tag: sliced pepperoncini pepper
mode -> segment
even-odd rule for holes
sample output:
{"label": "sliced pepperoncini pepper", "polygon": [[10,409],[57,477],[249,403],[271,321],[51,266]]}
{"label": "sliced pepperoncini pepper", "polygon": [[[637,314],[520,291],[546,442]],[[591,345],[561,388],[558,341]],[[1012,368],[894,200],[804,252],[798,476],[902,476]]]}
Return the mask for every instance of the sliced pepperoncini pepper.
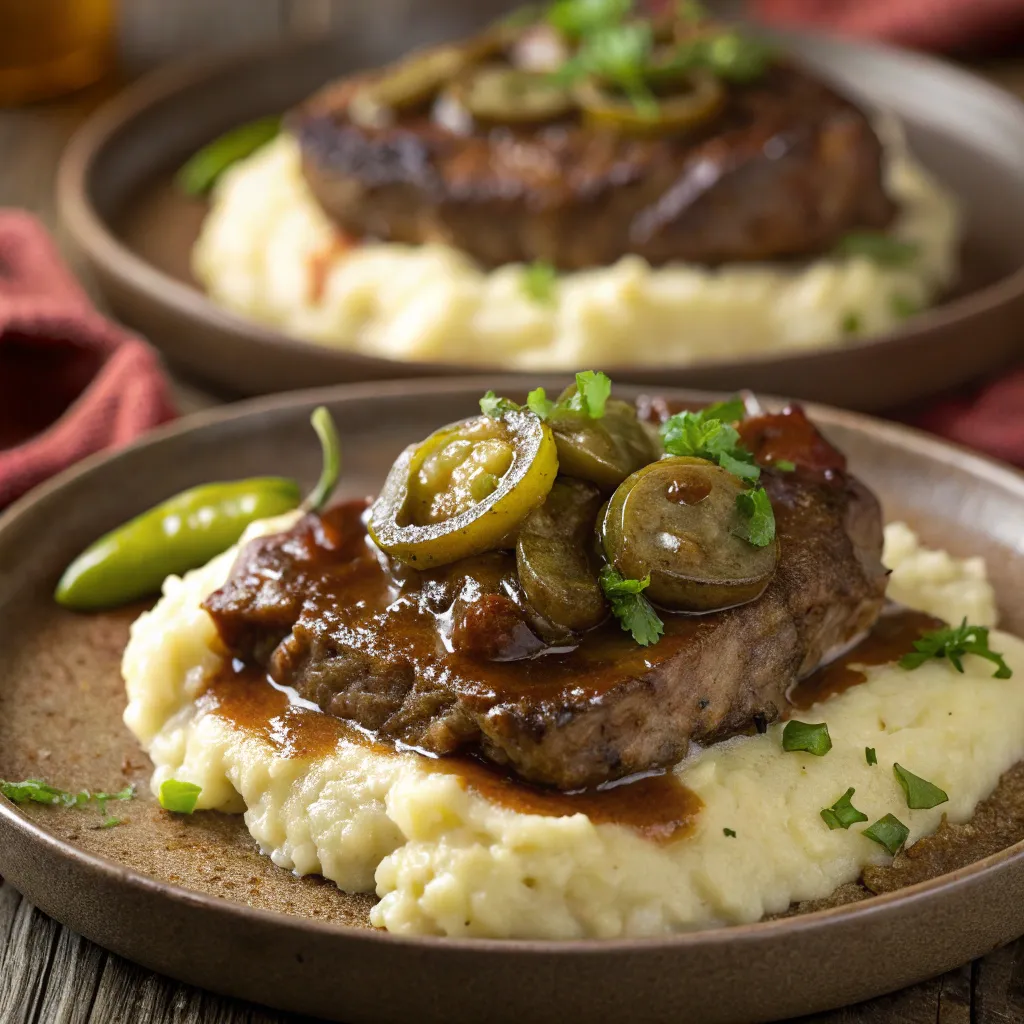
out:
{"label": "sliced pepperoncini pepper", "polygon": [[470,71],[449,88],[448,95],[468,111],[474,119],[489,123],[518,124],[539,123],[563,117],[575,108],[575,103],[571,93],[550,75],[503,66],[489,65]]}
{"label": "sliced pepperoncini pepper", "polygon": [[747,487],[743,481],[707,460],[689,457],[668,457],[640,469],[624,481],[612,495],[600,525],[600,538],[607,558],[617,571],[630,580],[651,577],[645,595],[657,604],[670,609],[695,612],[709,612],[749,602],[760,596],[774,574],[780,553],[777,540],[764,547],[754,547],[741,537],[742,522],[736,499]]}
{"label": "sliced pepperoncini pepper", "polygon": [[445,86],[469,68],[497,51],[505,41],[504,34],[496,29],[465,41],[432,47],[415,52],[375,74],[358,87],[349,104],[348,113],[352,121],[364,127],[378,127],[387,123],[395,113],[417,107],[428,102]]}
{"label": "sliced pepperoncini pepper", "polygon": [[544,501],[558,472],[558,456],[550,428],[531,412],[511,408],[498,417],[479,416],[444,427],[419,444],[408,447],[395,462],[370,513],[368,531],[378,546],[399,561],[422,570],[499,548],[513,546],[510,537],[530,512]]}
{"label": "sliced pepperoncini pepper", "polygon": [[637,106],[632,99],[618,94],[593,78],[581,82],[574,91],[575,98],[582,110],[585,124],[623,134],[646,136],[664,136],[682,133],[715,117],[725,104],[726,94],[721,82],[712,74],[701,69],[694,69],[679,75],[671,94],[659,97],[651,109]]}
{"label": "sliced pepperoncini pepper", "polygon": [[558,478],[543,504],[530,513],[520,528],[516,548],[518,578],[527,600],[546,620],[570,630],[581,631],[599,625],[608,612],[594,562],[594,526],[601,503],[601,495],[596,487],[579,480]]}
{"label": "sliced pepperoncini pepper", "polygon": [[[558,410],[549,419],[557,446],[560,471],[564,475],[590,481],[607,492],[611,491],[634,471],[659,457],[662,452],[648,430],[638,419],[634,405],[620,400],[608,399],[601,418],[595,419],[580,413]],[[569,388],[559,400],[560,405],[573,389]]]}

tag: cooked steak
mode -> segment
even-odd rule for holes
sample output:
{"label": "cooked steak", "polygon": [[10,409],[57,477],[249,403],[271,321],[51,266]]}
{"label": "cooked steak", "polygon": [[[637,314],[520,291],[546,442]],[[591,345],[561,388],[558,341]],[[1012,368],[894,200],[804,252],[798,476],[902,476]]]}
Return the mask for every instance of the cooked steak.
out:
{"label": "cooked steak", "polygon": [[586,128],[573,119],[531,128],[477,128],[460,135],[419,111],[385,127],[364,127],[349,119],[349,105],[366,76],[353,77],[330,86],[291,114],[287,124],[302,146],[304,174],[316,198],[345,234],[403,243],[445,242],[467,253],[487,268],[518,261],[544,260],[566,270],[607,265],[631,252],[656,265],[679,260],[710,264],[816,255],[829,250],[850,229],[885,227],[894,210],[882,187],[882,147],[862,110],[811,75],[793,66],[777,65],[752,84],[730,86],[723,112],[683,137],[637,138]]}
{"label": "cooked steak", "polygon": [[782,556],[775,577],[758,601],[704,616],[665,614],[665,636],[653,647],[641,648],[613,622],[584,634],[572,648],[545,645],[543,628],[519,592],[513,554],[496,552],[425,573],[393,574],[364,535],[361,503],[341,505],[319,516],[307,515],[289,532],[256,540],[243,549],[226,585],[205,602],[233,656],[266,666],[272,677],[334,715],[356,722],[382,736],[437,754],[470,752],[511,768],[524,778],[566,789],[589,786],[679,760],[690,743],[728,736],[780,715],[790,685],[813,670],[828,651],[872,625],[883,603],[885,574],[880,562],[882,536],[879,504],[866,487],[840,469],[821,465],[793,473],[763,473],[774,507]]}

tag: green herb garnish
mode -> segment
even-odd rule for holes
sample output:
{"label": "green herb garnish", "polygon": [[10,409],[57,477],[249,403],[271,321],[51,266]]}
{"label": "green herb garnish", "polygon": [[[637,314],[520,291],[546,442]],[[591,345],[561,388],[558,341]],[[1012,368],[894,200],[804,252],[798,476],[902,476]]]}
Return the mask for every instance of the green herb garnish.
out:
{"label": "green herb garnish", "polygon": [[780,471],[789,473],[795,471],[796,467],[795,463],[789,460],[783,459],[779,459],[772,462],[772,467]]}
{"label": "green herb garnish", "polygon": [[899,661],[900,667],[906,670],[914,670],[933,658],[947,658],[958,672],[964,673],[962,658],[969,654],[983,658],[998,666],[992,676],[999,679],[1008,679],[1012,677],[1012,670],[1006,663],[1002,654],[992,651],[989,646],[989,628],[969,625],[965,617],[959,627],[944,627],[926,633],[913,643],[914,651],[906,654]]}
{"label": "green herb garnish", "polygon": [[319,511],[325,506],[336,486],[340,475],[341,465],[341,451],[340,440],[336,426],[330,413],[325,406],[318,406],[311,415],[311,423],[321,444],[322,456],[322,468],[318,482],[302,504],[301,508],[305,511]]}
{"label": "green herb garnish", "polygon": [[843,257],[864,257],[882,266],[891,267],[907,266],[917,258],[919,250],[916,244],[898,239],[880,232],[868,231],[856,231],[848,234],[841,239],[834,251],[835,255]]}
{"label": "green herb garnish", "polygon": [[224,134],[199,150],[178,171],[175,180],[178,187],[188,195],[197,196],[205,194],[231,165],[247,157],[277,136],[280,130],[281,118],[274,116],[260,119],[240,126]]}
{"label": "green herb garnish", "polygon": [[862,835],[883,846],[892,856],[896,855],[903,846],[909,836],[909,829],[892,814],[887,814],[861,833]]}
{"label": "green herb garnish", "polygon": [[[743,480],[754,483],[759,480],[761,471],[754,461],[754,456],[742,445],[739,433],[730,421],[742,420],[745,410],[744,402],[738,398],[694,412],[687,411],[670,416],[661,427],[664,448],[669,455],[700,458],[716,463],[722,468]],[[745,520],[742,535],[751,545],[762,547],[774,542],[776,528],[773,507],[764,488],[753,488],[737,496],[737,507]]]}
{"label": "green herb garnish", "polygon": [[498,419],[507,412],[520,410],[521,406],[510,400],[496,395],[492,390],[488,390],[480,400],[481,413],[489,418]]}
{"label": "green herb garnish", "polygon": [[561,32],[571,38],[578,38],[603,28],[619,24],[632,8],[634,0],[558,0],[548,8],[545,16],[547,21]]}
{"label": "green herb garnish", "polygon": [[816,756],[823,756],[832,748],[832,744],[826,723],[812,724],[804,723],[791,719],[786,725],[783,731],[782,742],[783,749],[788,752],[807,752]]}
{"label": "green herb garnish", "polygon": [[894,775],[905,793],[908,809],[929,809],[949,801],[948,796],[942,789],[902,768],[899,764],[894,764]]}
{"label": "green herb garnish", "polygon": [[860,315],[854,312],[848,312],[843,317],[841,323],[841,330],[843,334],[850,335],[861,333],[862,328],[862,321]]}
{"label": "green herb garnish", "polygon": [[892,313],[897,317],[901,319],[906,319],[916,315],[920,312],[922,308],[919,302],[903,293],[896,292],[890,298],[889,303]]}
{"label": "green herb garnish", "polygon": [[[126,801],[134,798],[135,794],[134,787],[130,785],[115,793],[82,791],[72,792],[57,788],[40,779],[27,779],[20,782],[0,781],[0,793],[13,802],[19,804],[31,802],[54,806],[82,808],[94,803],[100,813],[105,815],[107,801]],[[113,820],[120,824],[120,819],[108,819],[99,827],[110,827],[105,822]]]}
{"label": "green herb garnish", "polygon": [[604,416],[606,404],[611,392],[612,382],[602,371],[579,371],[575,376],[575,390],[569,392],[565,398],[556,403],[548,399],[544,388],[540,387],[532,390],[527,396],[527,407],[539,417],[544,420],[561,413],[579,414],[591,419],[599,419]]}
{"label": "green herb garnish", "polygon": [[854,823],[868,820],[868,816],[856,809],[851,801],[856,789],[850,787],[831,807],[820,810],[820,815],[831,830],[842,829],[846,830]]}
{"label": "green herb garnish", "polygon": [[760,487],[738,494],[736,500],[737,507],[745,520],[742,535],[752,546],[763,547],[769,545],[774,541],[776,533],[776,525],[771,502],[764,488]]}
{"label": "green herb garnish", "polygon": [[723,403],[718,407],[713,406],[706,410],[678,413],[668,418],[661,428],[664,447],[668,454],[677,456],[702,458],[715,463],[744,480],[755,482],[760,478],[760,468],[755,464],[753,455],[743,447],[738,431],[728,422],[714,415],[716,411],[725,410],[724,415],[731,415],[735,407],[733,403]]}
{"label": "green herb garnish", "polygon": [[184,814],[191,814],[195,809],[201,791],[201,787],[193,783],[181,781],[174,779],[168,779],[161,784],[159,792],[159,802],[161,807],[168,811]]}
{"label": "green herb garnish", "polygon": [[723,832],[724,836],[734,838],[737,836],[737,832],[729,828],[723,828]]}
{"label": "green herb garnish", "polygon": [[606,25],[598,28],[583,37],[577,53],[555,73],[555,80],[567,86],[589,77],[597,78],[622,94],[629,100],[640,115],[655,120],[659,114],[658,102],[647,81],[653,50],[654,39],[651,24],[646,21],[634,21],[623,24]]}
{"label": "green herb garnish", "polygon": [[542,304],[550,304],[554,301],[558,278],[556,269],[553,265],[545,261],[537,260],[527,265],[524,269],[520,280],[523,292],[533,301]]}
{"label": "green herb garnish", "polygon": [[875,748],[865,747],[865,753],[866,761],[869,766],[877,765],[877,758]]}
{"label": "green herb garnish", "polygon": [[610,565],[605,564],[599,576],[602,589],[610,604],[613,615],[618,619],[623,629],[631,634],[636,642],[642,646],[647,646],[658,642],[664,630],[664,624],[650,603],[642,594],[650,582],[650,575],[641,580],[629,579],[624,577]]}

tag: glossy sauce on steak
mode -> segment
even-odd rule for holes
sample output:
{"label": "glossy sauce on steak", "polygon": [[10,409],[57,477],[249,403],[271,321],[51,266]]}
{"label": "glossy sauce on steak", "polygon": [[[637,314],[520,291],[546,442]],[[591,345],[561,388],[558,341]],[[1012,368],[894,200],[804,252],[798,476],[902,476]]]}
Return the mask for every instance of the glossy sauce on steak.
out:
{"label": "glossy sauce on steak", "polygon": [[[611,621],[572,640],[546,641],[517,584],[514,556],[500,551],[424,573],[395,573],[364,533],[364,503],[346,503],[319,515],[307,515],[288,532],[255,540],[243,550],[227,583],[205,602],[231,655],[261,667],[330,714],[356,723],[383,738],[435,754],[474,753],[527,779],[570,791],[671,764],[684,755],[690,742],[715,740],[781,716],[791,684],[811,673],[828,652],[869,628],[880,613],[884,592],[880,509],[871,493],[843,470],[842,457],[827,445],[816,450],[804,443],[809,462],[796,473],[766,472],[762,478],[774,505],[782,558],[775,576],[760,600],[705,616],[665,615],[665,634],[655,646],[642,648]],[[770,465],[771,446],[789,445],[807,420],[797,413],[748,421],[750,445]]]}
{"label": "glossy sauce on steak", "polygon": [[707,264],[813,256],[829,251],[851,229],[883,229],[892,217],[893,205],[884,192],[881,144],[863,111],[812,75],[792,65],[778,64],[753,83],[730,86],[722,113],[683,136],[652,138],[623,136],[565,121],[531,128],[485,127],[458,134],[431,119],[428,110],[409,114],[385,127],[358,126],[347,115],[354,94],[373,74],[345,79],[325,89],[290,114],[287,124],[302,149],[304,174],[317,200],[347,236],[413,244],[443,242],[464,251],[485,267],[542,259],[565,271],[607,265],[632,252],[656,266],[676,260]]}

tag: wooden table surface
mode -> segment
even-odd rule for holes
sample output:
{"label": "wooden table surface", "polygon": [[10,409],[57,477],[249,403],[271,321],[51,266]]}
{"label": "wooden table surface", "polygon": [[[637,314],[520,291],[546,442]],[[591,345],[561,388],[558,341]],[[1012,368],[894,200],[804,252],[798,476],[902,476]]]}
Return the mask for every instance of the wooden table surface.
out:
{"label": "wooden table surface", "polygon": [[[244,1024],[294,1024],[304,1019],[211,994],[157,975],[98,947],[42,914],[0,877],[0,1024]],[[1024,938],[958,970],[887,997],[831,1013],[805,1018],[803,1024],[981,1024],[1022,1024],[1024,1020]],[[27,207],[54,230],[62,248],[65,244],[54,212],[53,179],[59,154],[75,126],[117,86],[107,84],[62,101],[16,110],[0,110],[0,206]],[[1024,58],[986,62],[977,69],[1024,98]],[[181,411],[188,412],[219,403],[221,399],[181,379],[174,380]]]}

